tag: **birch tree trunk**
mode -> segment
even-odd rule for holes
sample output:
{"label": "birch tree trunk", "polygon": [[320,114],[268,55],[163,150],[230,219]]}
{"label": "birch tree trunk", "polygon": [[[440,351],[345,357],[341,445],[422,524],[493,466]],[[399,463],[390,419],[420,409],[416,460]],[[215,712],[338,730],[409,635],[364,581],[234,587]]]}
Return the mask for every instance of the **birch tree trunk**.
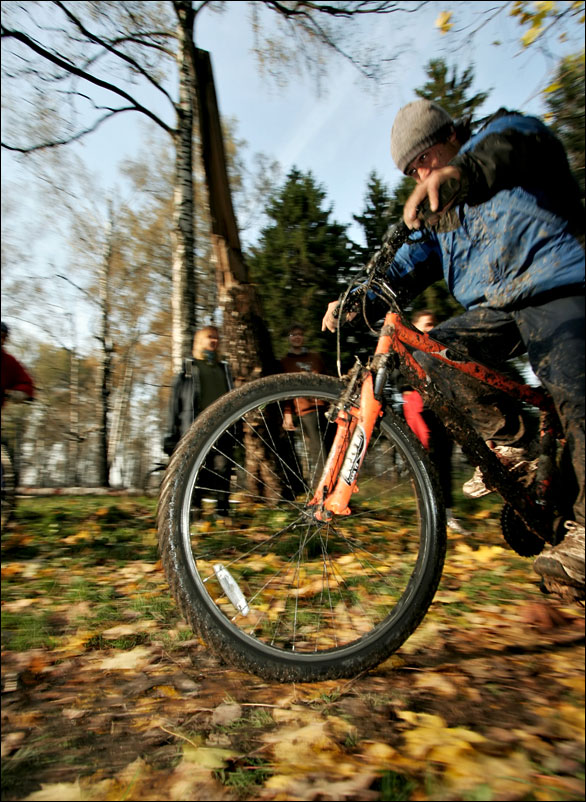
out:
{"label": "birch tree trunk", "polygon": [[[132,345],[125,357],[123,379],[118,389],[112,417],[111,432],[109,440],[109,461],[112,466],[125,440],[125,435],[128,428],[128,415],[130,407],[130,399],[133,387],[134,371]],[[125,454],[122,460],[122,474],[127,460],[127,455]]]}
{"label": "birch tree trunk", "polygon": [[177,117],[177,127],[174,135],[176,151],[174,201],[174,219],[172,243],[172,273],[173,279],[172,302],[172,352],[173,370],[176,374],[181,370],[183,358],[191,353],[196,324],[195,315],[196,284],[194,251],[195,239],[193,181],[193,133],[195,94],[193,87],[195,79],[192,58],[193,43],[192,36],[195,14],[190,2],[174,2],[178,18],[178,39],[179,43],[177,55],[179,76],[179,101],[176,107]]}
{"label": "birch tree trunk", "polygon": [[111,390],[113,345],[110,332],[110,278],[114,247],[114,227],[112,221],[112,210],[110,209],[110,218],[107,224],[105,251],[100,270],[99,283],[100,317],[101,322],[99,340],[102,347],[99,390],[98,452],[97,459],[97,468],[99,484],[104,487],[109,487],[110,463],[108,453],[109,431],[109,411]]}
{"label": "birch tree trunk", "polygon": [[68,447],[68,466],[69,474],[68,479],[71,485],[76,486],[80,484],[79,475],[79,452],[80,448],[79,405],[79,360],[75,349],[71,347],[70,354],[70,413],[69,417],[70,437]]}

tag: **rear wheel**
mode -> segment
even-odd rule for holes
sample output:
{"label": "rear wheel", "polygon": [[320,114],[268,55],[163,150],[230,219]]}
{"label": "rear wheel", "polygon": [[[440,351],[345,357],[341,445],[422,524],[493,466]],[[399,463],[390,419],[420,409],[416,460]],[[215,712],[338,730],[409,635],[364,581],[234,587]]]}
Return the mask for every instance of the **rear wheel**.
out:
{"label": "rear wheel", "polygon": [[[415,438],[395,415],[384,418],[376,427],[358,478],[359,491],[351,498],[351,514],[317,522],[307,507],[336,428],[324,416],[330,402],[338,398],[343,385],[336,379],[308,374],[287,374],[254,381],[222,398],[202,414],[181,442],[168,467],[160,497],[158,519],[162,557],[170,587],[189,623],[214,652],[240,667],[270,679],[308,681],[352,675],[378,664],[396,650],[420,623],[431,602],[441,576],[446,542],[444,511],[433,470]],[[294,432],[283,429],[284,413],[297,410],[296,399],[304,399],[313,417],[312,428],[296,417]]]}

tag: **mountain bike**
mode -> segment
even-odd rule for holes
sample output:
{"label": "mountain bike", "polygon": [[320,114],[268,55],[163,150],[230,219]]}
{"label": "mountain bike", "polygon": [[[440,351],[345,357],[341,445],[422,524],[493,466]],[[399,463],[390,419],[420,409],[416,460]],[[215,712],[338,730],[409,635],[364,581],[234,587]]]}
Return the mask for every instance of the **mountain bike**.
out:
{"label": "mountain bike", "polygon": [[[423,620],[440,582],[446,548],[445,510],[436,473],[422,447],[389,402],[388,377],[397,366],[428,407],[437,412],[471,464],[480,466],[488,486],[499,492],[505,502],[501,518],[503,535],[511,547],[524,556],[539,554],[546,542],[559,543],[563,519],[572,518],[571,507],[575,493],[560,424],[551,398],[543,389],[520,384],[415,330],[404,318],[393,290],[385,278],[385,267],[411,233],[401,224],[393,228],[358,280],[340,299],[343,310],[364,310],[368,291],[375,290],[388,306],[374,354],[365,365],[358,361],[342,379],[305,373],[270,376],[250,382],[219,399],[196,420],[172,456],[162,486],[158,514],[162,561],[172,593],[188,623],[211,650],[232,664],[268,679],[283,681],[314,681],[354,675],[379,664],[399,648]],[[529,487],[526,477],[507,470],[461,412],[433,384],[413,354],[421,351],[540,410],[539,459]],[[294,409],[297,398],[310,399],[317,413],[323,447],[320,460],[311,461],[301,425],[292,433],[283,430],[284,411]],[[210,466],[230,461],[229,517],[213,519],[214,490],[208,481]],[[208,510],[193,504],[193,498],[207,495]]]}

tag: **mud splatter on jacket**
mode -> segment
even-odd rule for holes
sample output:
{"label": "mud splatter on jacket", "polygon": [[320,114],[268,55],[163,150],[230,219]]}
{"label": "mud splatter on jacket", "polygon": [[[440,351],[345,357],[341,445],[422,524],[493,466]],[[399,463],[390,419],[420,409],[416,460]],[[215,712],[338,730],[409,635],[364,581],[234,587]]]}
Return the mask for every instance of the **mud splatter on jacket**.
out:
{"label": "mud splatter on jacket", "polygon": [[547,127],[536,118],[502,109],[463,145],[451,163],[462,171],[462,202],[444,215],[436,229],[428,235],[415,235],[416,242],[402,247],[388,268],[387,278],[405,303],[443,276],[450,291],[464,308],[486,306],[506,310],[531,304],[537,297],[564,288],[579,292],[584,288],[583,206],[562,145]]}

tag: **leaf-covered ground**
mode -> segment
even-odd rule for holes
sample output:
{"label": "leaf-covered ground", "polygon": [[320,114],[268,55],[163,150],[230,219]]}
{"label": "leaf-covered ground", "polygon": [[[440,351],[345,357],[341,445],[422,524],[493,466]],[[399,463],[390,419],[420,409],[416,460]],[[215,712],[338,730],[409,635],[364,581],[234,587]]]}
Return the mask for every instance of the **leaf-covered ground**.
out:
{"label": "leaf-covered ground", "polygon": [[2,534],[2,799],[10,800],[584,800],[584,626],[582,609],[561,606],[541,596],[531,572],[531,562],[507,550],[498,530],[499,500],[493,496],[463,510],[471,536],[451,536],[441,588],[424,622],[398,653],[376,670],[353,679],[315,684],[275,685],[237,671],[215,659],[183,623],[171,599],[158,559],[153,499],[66,498],[19,500],[16,518]]}

